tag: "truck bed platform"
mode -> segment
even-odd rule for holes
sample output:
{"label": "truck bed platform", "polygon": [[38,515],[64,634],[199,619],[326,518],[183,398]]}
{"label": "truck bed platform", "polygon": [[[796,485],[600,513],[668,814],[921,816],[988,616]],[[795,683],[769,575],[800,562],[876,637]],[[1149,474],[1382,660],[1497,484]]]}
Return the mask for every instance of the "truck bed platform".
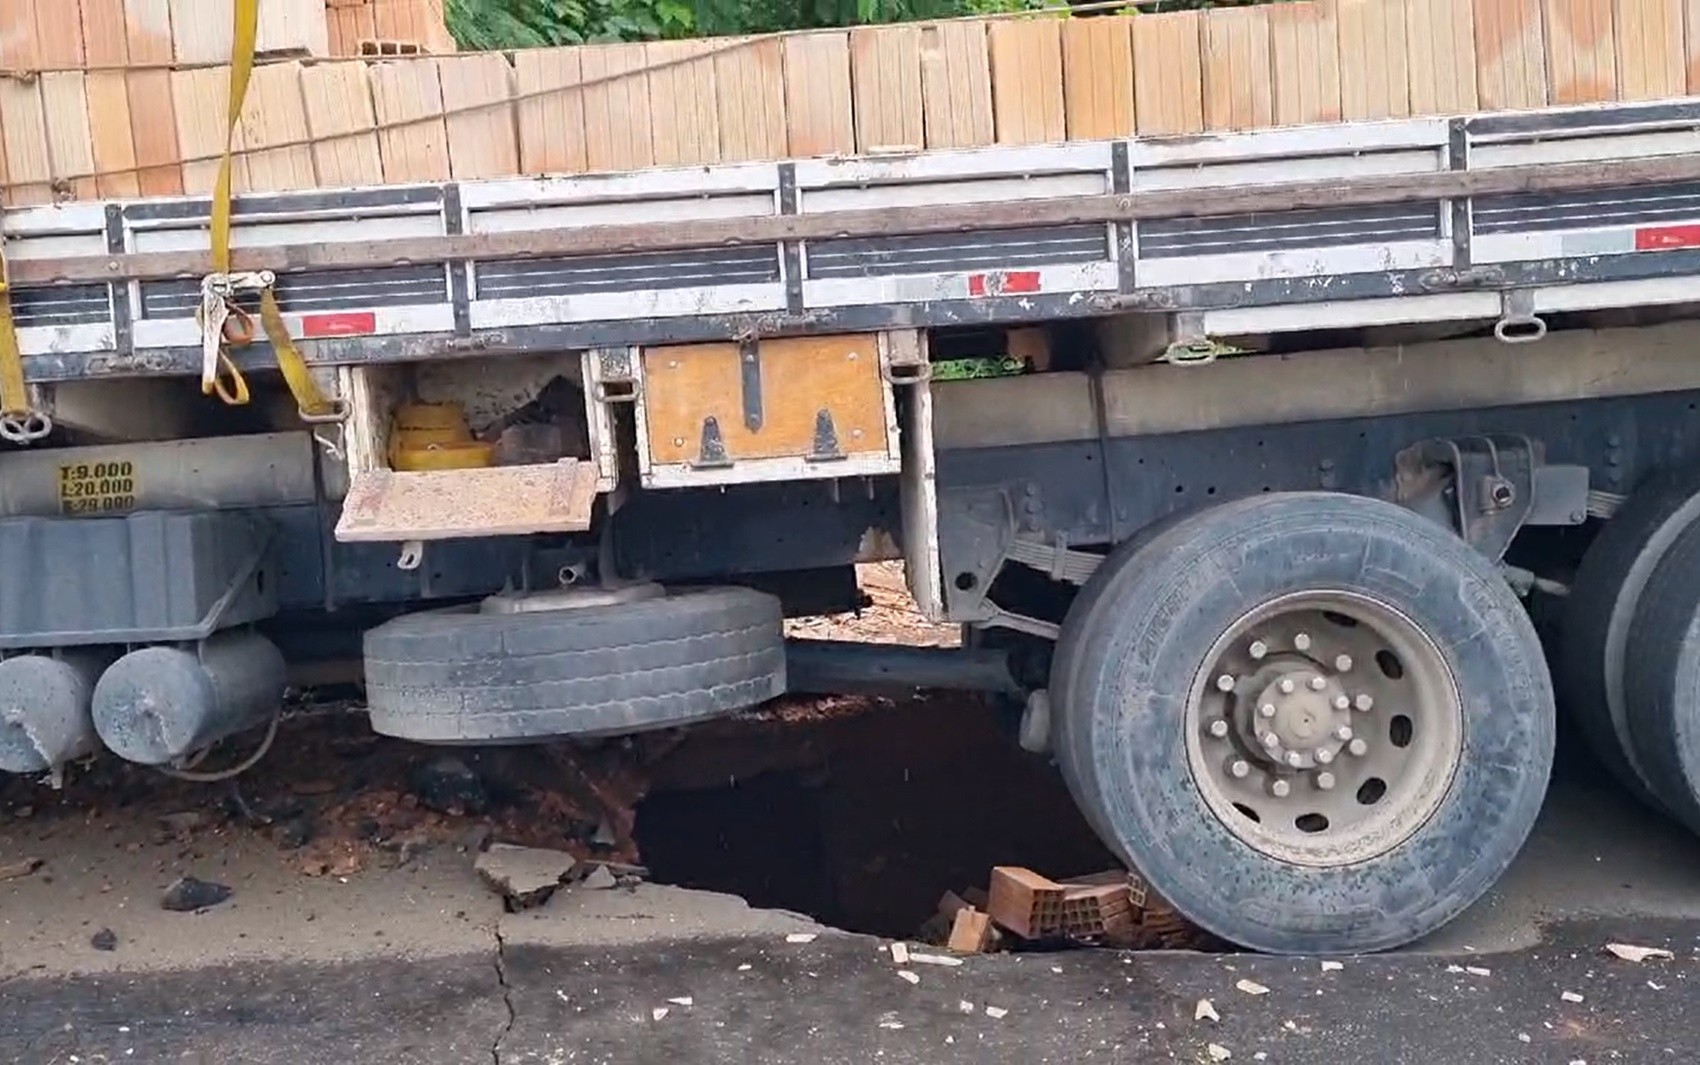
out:
{"label": "truck bed platform", "polygon": [[[276,269],[279,300],[309,362],[332,365],[814,333],[1035,321],[1143,310],[1185,315],[1185,334],[1224,336],[1432,321],[1501,320],[1516,339],[1540,314],[1693,301],[1700,272],[1700,100],[1330,125],[1172,139],[1139,139],[552,177],[255,195],[235,201],[236,269]],[[196,311],[212,201],[194,197],[8,209],[3,216],[20,340],[30,381],[198,373],[201,353]],[[253,368],[271,364],[263,341],[238,356]]]}

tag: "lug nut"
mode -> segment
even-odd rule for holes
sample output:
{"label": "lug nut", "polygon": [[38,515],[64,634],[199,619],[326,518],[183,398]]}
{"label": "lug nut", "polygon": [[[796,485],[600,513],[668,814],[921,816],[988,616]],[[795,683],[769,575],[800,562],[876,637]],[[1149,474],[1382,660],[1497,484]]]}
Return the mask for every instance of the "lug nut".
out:
{"label": "lug nut", "polygon": [[1271,751],[1278,751],[1280,746],[1279,737],[1272,731],[1260,734],[1259,738],[1263,745]]}
{"label": "lug nut", "polygon": [[1249,763],[1243,760],[1234,760],[1229,764],[1228,769],[1231,776],[1238,779],[1243,779],[1249,775],[1250,769]]}
{"label": "lug nut", "polygon": [[1289,782],[1283,779],[1278,779],[1271,782],[1269,786],[1270,794],[1277,798],[1286,798],[1290,794],[1291,786]]}
{"label": "lug nut", "polygon": [[1326,687],[1327,682],[1322,676],[1313,676],[1308,683],[1311,690],[1316,691],[1321,691]]}
{"label": "lug nut", "polygon": [[1332,701],[1333,708],[1340,711],[1345,711],[1349,709],[1352,701],[1346,696],[1342,694],[1335,697]]}
{"label": "lug nut", "polygon": [[1271,718],[1275,716],[1276,712],[1276,708],[1274,704],[1270,703],[1264,703],[1258,707],[1258,714],[1264,718]]}
{"label": "lug nut", "polygon": [[1353,739],[1353,731],[1350,726],[1342,725],[1335,729],[1333,734],[1336,739],[1343,742]]}
{"label": "lug nut", "polygon": [[1315,783],[1318,788],[1325,791],[1333,789],[1336,785],[1336,777],[1332,772],[1324,771],[1316,774],[1315,779]]}
{"label": "lug nut", "polygon": [[1335,660],[1335,667],[1337,672],[1349,672],[1353,667],[1353,661],[1349,655],[1345,654],[1340,654]]}
{"label": "lug nut", "polygon": [[1302,767],[1304,760],[1303,755],[1297,751],[1289,752],[1286,758],[1287,764],[1295,768]]}
{"label": "lug nut", "polygon": [[1282,678],[1278,685],[1279,690],[1284,694],[1292,694],[1296,689],[1295,682],[1290,678]]}
{"label": "lug nut", "polygon": [[1236,679],[1230,674],[1223,674],[1218,677],[1216,684],[1218,690],[1224,693],[1230,692],[1236,687]]}
{"label": "lug nut", "polygon": [[1361,694],[1356,697],[1354,704],[1355,708],[1361,712],[1368,712],[1374,707],[1374,699],[1368,694]]}
{"label": "lug nut", "polygon": [[1335,757],[1335,751],[1330,748],[1324,747],[1318,749],[1315,753],[1314,757],[1317,762],[1324,765],[1331,763]]}
{"label": "lug nut", "polygon": [[1267,644],[1261,640],[1254,640],[1248,648],[1250,656],[1253,660],[1261,660],[1267,656],[1269,648]]}
{"label": "lug nut", "polygon": [[1225,738],[1229,732],[1229,726],[1226,720],[1218,719],[1211,722],[1208,727],[1209,734],[1213,737],[1219,739]]}
{"label": "lug nut", "polygon": [[1302,652],[1310,649],[1312,642],[1311,637],[1306,633],[1300,632],[1294,638],[1294,645],[1296,649]]}
{"label": "lug nut", "polygon": [[1348,744],[1348,750],[1350,754],[1356,757],[1361,757],[1367,754],[1368,748],[1367,742],[1360,738],[1354,739]]}

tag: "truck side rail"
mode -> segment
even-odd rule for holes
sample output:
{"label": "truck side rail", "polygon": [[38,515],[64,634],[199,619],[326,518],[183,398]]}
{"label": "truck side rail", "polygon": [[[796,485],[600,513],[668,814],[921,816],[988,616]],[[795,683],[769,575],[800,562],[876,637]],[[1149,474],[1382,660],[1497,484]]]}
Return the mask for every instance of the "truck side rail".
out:
{"label": "truck side rail", "polygon": [[[234,268],[274,270],[287,323],[315,364],[355,364],[480,354],[1042,319],[1147,310],[1196,315],[1189,327],[1207,335],[1469,318],[1522,320],[1553,311],[1685,301],[1700,261],[1700,100],[1362,123],[1159,140],[1140,139],[528,179],[249,195],[235,203]],[[13,208],[4,217],[22,348],[31,381],[107,375],[196,373],[200,354],[194,307],[207,257],[208,197]],[[263,367],[269,354],[259,345],[244,357]]]}

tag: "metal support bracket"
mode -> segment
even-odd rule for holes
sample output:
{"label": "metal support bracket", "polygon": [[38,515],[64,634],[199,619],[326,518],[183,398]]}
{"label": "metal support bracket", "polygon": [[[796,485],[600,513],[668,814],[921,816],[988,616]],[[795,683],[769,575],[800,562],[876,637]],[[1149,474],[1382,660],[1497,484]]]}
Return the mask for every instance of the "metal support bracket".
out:
{"label": "metal support bracket", "polygon": [[811,452],[807,461],[817,462],[841,460],[845,457],[840,445],[839,439],[830,410],[823,408],[817,412]]}
{"label": "metal support bracket", "polygon": [[717,420],[714,416],[707,416],[703,422],[698,459],[691,465],[698,469],[726,468],[732,465],[725,445],[724,438]]}
{"label": "metal support bracket", "polygon": [[739,353],[741,390],[744,424],[751,433],[759,432],[764,422],[761,364],[758,341],[752,338],[741,340]]}
{"label": "metal support bracket", "polygon": [[1500,560],[1518,530],[1527,522],[1534,506],[1536,470],[1542,463],[1544,448],[1527,436],[1505,435],[1426,440],[1401,451],[1395,458],[1395,501],[1448,527],[1490,559]]}

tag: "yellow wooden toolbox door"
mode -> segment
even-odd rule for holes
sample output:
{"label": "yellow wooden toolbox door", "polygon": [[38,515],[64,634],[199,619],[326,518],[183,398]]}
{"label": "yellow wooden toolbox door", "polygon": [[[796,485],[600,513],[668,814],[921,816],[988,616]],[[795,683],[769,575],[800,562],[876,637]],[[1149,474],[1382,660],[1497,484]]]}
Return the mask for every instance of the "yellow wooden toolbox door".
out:
{"label": "yellow wooden toolbox door", "polygon": [[881,371],[877,335],[862,335],[768,339],[754,342],[697,344],[646,349],[643,354],[643,397],[651,465],[714,468],[755,460],[801,459],[825,462],[887,452],[886,391]]}

